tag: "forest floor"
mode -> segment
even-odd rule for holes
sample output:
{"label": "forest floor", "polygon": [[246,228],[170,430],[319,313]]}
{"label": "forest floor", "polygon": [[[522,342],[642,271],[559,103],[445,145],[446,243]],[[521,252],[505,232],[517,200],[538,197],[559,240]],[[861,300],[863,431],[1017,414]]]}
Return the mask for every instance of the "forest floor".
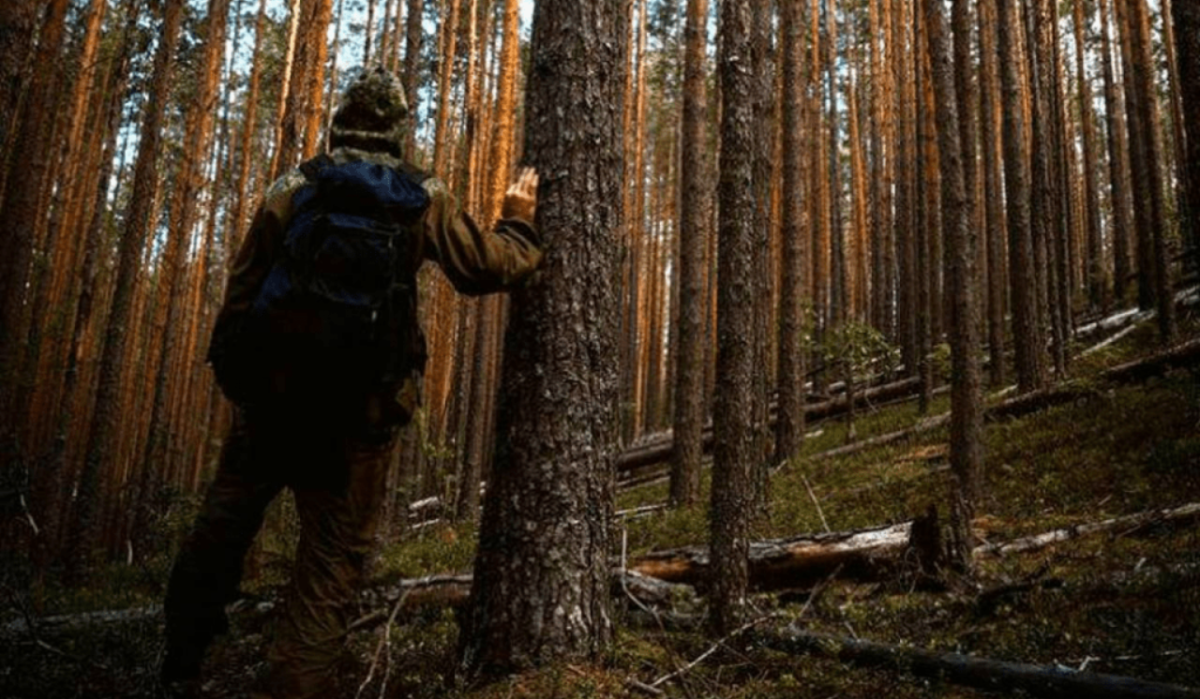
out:
{"label": "forest floor", "polygon": [[[1200,525],[1190,524],[1117,529],[1022,554],[979,558],[975,585],[930,586],[899,579],[865,583],[830,581],[813,590],[757,594],[752,603],[761,614],[775,614],[758,629],[794,624],[804,629],[844,637],[1044,666],[1069,668],[1200,687]],[[1200,501],[1200,371],[1181,370],[1137,384],[1112,388],[1094,381],[1100,370],[1156,350],[1153,326],[1145,325],[1122,340],[1071,364],[1071,380],[1097,389],[1084,398],[1018,419],[991,423],[986,430],[986,494],[978,508],[975,528],[988,542],[1001,542],[1077,524]],[[667,697],[1011,697],[900,671],[852,667],[840,661],[768,651],[749,633],[727,640],[701,661],[688,666],[713,646],[713,639],[674,624],[648,625],[621,602],[616,648],[598,664],[552,666],[473,689],[451,683],[457,628],[452,609],[431,607],[352,635],[338,697],[570,698],[655,695],[643,687],[687,667],[654,690]],[[756,539],[903,522],[947,501],[946,428],[926,432],[901,443],[810,464],[806,458],[844,443],[846,426],[835,418],[805,443],[803,454],[772,476],[770,514],[757,525]],[[0,637],[0,697],[152,697],[155,661],[161,647],[161,616],[150,612],[118,622],[39,626],[37,634],[10,631],[24,603],[12,593],[0,622],[10,633]],[[251,599],[232,615],[233,629],[210,654],[202,697],[245,697],[262,665],[266,605],[254,601],[276,597],[287,555],[259,576]],[[445,525],[388,549],[376,566],[362,613],[387,606],[380,593],[401,578],[469,571],[475,534]],[[41,603],[44,615],[143,607],[160,597],[167,565],[120,567],[85,590],[59,590]],[[708,524],[703,508],[658,512],[624,522],[630,559],[647,551],[705,542]],[[914,401],[862,412],[856,425],[859,440],[909,426],[921,419]],[[618,510],[664,502],[667,488],[662,483],[620,493]],[[949,409],[944,395],[928,409],[933,416]],[[680,607],[680,616],[703,610]],[[1200,335],[1194,320],[1186,332]]]}

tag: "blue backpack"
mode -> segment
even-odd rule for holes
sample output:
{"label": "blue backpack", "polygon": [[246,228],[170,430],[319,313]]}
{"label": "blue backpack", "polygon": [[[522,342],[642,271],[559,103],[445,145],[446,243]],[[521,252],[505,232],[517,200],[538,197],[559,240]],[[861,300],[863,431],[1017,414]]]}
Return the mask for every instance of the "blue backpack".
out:
{"label": "blue backpack", "polygon": [[431,201],[419,174],[361,160],[338,164],[324,155],[300,165],[308,183],[293,194],[293,213],[283,235],[283,251],[274,262],[249,312],[226,333],[236,335],[220,343],[215,332],[211,359],[221,387],[231,399],[244,404],[279,402],[294,405],[318,402],[333,408],[372,392],[398,387],[408,376],[423,369],[426,352],[416,313],[419,225]]}

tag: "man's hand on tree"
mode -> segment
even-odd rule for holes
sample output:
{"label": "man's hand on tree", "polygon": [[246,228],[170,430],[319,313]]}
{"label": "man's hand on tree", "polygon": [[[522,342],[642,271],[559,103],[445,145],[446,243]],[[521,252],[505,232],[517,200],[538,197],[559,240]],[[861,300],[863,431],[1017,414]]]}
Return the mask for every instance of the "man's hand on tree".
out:
{"label": "man's hand on tree", "polygon": [[502,218],[518,218],[532,223],[536,212],[537,199],[538,175],[535,169],[531,167],[521,168],[517,181],[510,186],[506,192],[501,214]]}

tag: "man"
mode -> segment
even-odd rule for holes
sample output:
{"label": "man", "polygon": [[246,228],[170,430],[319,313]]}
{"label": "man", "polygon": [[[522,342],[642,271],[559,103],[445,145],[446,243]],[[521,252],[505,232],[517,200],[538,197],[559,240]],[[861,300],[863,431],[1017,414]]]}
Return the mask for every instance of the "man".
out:
{"label": "man", "polygon": [[[197,678],[205,650],[214,636],[227,629],[223,607],[237,597],[243,557],[261,525],[265,508],[285,486],[293,491],[302,528],[292,580],[268,653],[267,689],[276,699],[320,696],[328,690],[348,626],[349,607],[362,576],[385,493],[387,467],[397,432],[416,408],[425,348],[415,314],[415,273],[423,259],[437,262],[458,291],[472,295],[500,291],[523,283],[542,261],[534,226],[537,174],[527,168],[505,196],[501,219],[490,234],[481,230],[459,207],[442,182],[419,173],[401,160],[408,111],[401,83],[380,67],[365,72],[347,91],[333,119],[328,139],[329,153],[284,176],[271,187],[236,258],[208,354],[224,390],[236,401],[235,418],[216,474],[194,528],[181,549],[172,572],[165,603],[167,649],[161,679],[170,687]],[[265,352],[240,381],[257,381],[255,391],[236,390],[228,368],[233,347],[254,329],[253,315],[270,302],[271,285],[294,281],[295,273],[281,275],[281,263],[289,254],[314,181],[325,168],[374,168],[375,175],[405,173],[399,184],[412,183],[420,201],[415,220],[405,225],[403,269],[395,273],[411,289],[410,328],[395,353],[403,361],[401,369],[364,390],[321,389],[318,399],[300,400],[286,387],[312,380],[278,358],[289,353],[287,345]],[[259,326],[253,343],[271,342]]]}

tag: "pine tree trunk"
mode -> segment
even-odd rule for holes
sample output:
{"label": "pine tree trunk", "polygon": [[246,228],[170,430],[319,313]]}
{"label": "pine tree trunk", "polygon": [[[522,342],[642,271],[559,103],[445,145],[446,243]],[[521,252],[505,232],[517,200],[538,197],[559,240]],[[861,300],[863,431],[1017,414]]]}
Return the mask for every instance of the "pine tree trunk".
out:
{"label": "pine tree trunk", "polygon": [[[949,291],[954,303],[949,320],[952,364],[950,458],[954,484],[951,493],[951,561],[959,570],[970,570],[973,545],[970,529],[982,476],[982,436],[983,416],[978,357],[980,347],[976,317],[975,234],[965,186],[964,165],[958,140],[961,132],[956,101],[955,74],[966,70],[966,66],[956,66],[952,63],[948,26],[940,0],[924,0],[927,39],[931,61],[937,118],[943,218],[946,233]],[[968,0],[954,0],[955,43],[969,40],[969,16],[962,7]],[[965,59],[970,53],[964,50],[958,55]]]}
{"label": "pine tree trunk", "polygon": [[619,300],[616,287],[622,182],[621,115],[626,45],[619,0],[543,0],[535,6],[526,129],[526,160],[543,174],[537,221],[548,253],[537,285],[515,292],[513,319],[506,340],[495,467],[489,483],[469,611],[464,620],[460,664],[469,674],[502,672],[560,658],[596,658],[612,645],[614,633],[609,586],[609,522],[613,493],[613,462],[617,448],[618,354]]}
{"label": "pine tree trunk", "polygon": [[1005,313],[1008,289],[1005,265],[1006,233],[1003,198],[999,195],[1003,186],[1003,170],[999,74],[1000,70],[997,51],[997,10],[995,1],[983,0],[978,6],[981,61],[981,128],[984,169],[985,219],[989,293],[987,312],[988,320],[989,382],[992,387],[1002,387],[1005,383]]}
{"label": "pine tree trunk", "polygon": [[1117,0],[1125,9],[1126,29],[1130,45],[1132,74],[1125,77],[1132,82],[1135,100],[1131,105],[1131,126],[1135,143],[1134,180],[1138,185],[1135,207],[1145,210],[1149,239],[1144,245],[1148,258],[1142,261],[1153,270],[1150,276],[1154,285],[1152,297],[1157,306],[1159,332],[1163,344],[1169,344],[1175,335],[1174,295],[1166,241],[1167,231],[1165,193],[1162,170],[1163,154],[1157,96],[1157,82],[1154,58],[1150,40],[1150,22],[1145,0]]}
{"label": "pine tree trunk", "polygon": [[719,253],[717,387],[714,409],[714,433],[715,437],[710,528],[713,573],[710,594],[711,629],[721,636],[735,628],[742,615],[748,583],[747,548],[753,494],[751,474],[754,459],[753,386],[755,285],[753,281],[754,198],[745,184],[753,181],[753,132],[756,79],[750,59],[752,35],[752,10],[746,0],[724,0],[721,9],[721,31],[718,63],[721,72],[722,110],[719,191],[720,221],[718,235]]}
{"label": "pine tree trunk", "polygon": [[423,32],[423,0],[409,0],[407,14],[405,52],[403,75],[410,118],[410,124],[406,134],[405,153],[407,158],[416,160],[415,142],[421,80],[420,68]]}
{"label": "pine tree trunk", "polygon": [[1079,100],[1080,122],[1082,133],[1084,202],[1083,213],[1086,243],[1086,280],[1089,302],[1093,309],[1107,306],[1107,289],[1100,224],[1101,209],[1098,190],[1093,102],[1092,92],[1085,69],[1085,19],[1084,0],[1074,0],[1073,6],[1074,34],[1076,49],[1076,64]]}
{"label": "pine tree trunk", "polygon": [[1200,251],[1200,3],[1195,0],[1172,0],[1172,11],[1175,32],[1181,99],[1183,109],[1186,146],[1185,167],[1182,175],[1188,188],[1188,200],[1191,206],[1189,224],[1192,230],[1183,237],[1193,241]]}
{"label": "pine tree trunk", "polygon": [[1099,9],[1101,20],[1102,60],[1104,82],[1109,170],[1110,202],[1112,218],[1113,293],[1118,304],[1124,301],[1128,289],[1127,285],[1131,274],[1129,240],[1135,225],[1131,195],[1131,170],[1127,130],[1128,126],[1123,90],[1119,89],[1114,75],[1113,52],[1109,23],[1110,12],[1107,0],[1100,0]]}
{"label": "pine tree trunk", "polygon": [[[799,2],[784,2],[780,7],[782,59],[784,75],[783,94],[783,189],[787,194],[783,199],[782,244],[782,275],[778,348],[778,406],[774,462],[778,463],[791,458],[798,450],[803,441],[805,429],[805,350],[802,337],[803,311],[802,295],[805,285],[803,266],[806,262],[801,193],[803,186],[801,131],[803,122],[803,105],[804,93],[802,55],[803,15]],[[677,445],[681,434],[676,430]]]}
{"label": "pine tree trunk", "polygon": [[1042,365],[1043,346],[1038,319],[1038,301],[1034,273],[1035,258],[1031,224],[1030,200],[1031,192],[1026,156],[1026,126],[1023,105],[1025,98],[1021,69],[1022,57],[1019,50],[1020,19],[1017,11],[1019,0],[997,0],[1002,91],[1004,167],[1009,254],[1009,282],[1012,299],[1013,332],[1019,389],[1024,393],[1042,387],[1045,381]]}

